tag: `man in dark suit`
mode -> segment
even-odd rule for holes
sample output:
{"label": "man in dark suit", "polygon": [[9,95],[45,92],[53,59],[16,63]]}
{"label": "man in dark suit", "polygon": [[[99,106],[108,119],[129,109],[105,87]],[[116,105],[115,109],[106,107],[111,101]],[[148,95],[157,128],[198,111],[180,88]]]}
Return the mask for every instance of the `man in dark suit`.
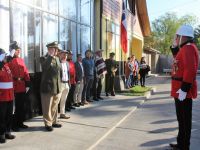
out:
{"label": "man in dark suit", "polygon": [[[74,102],[75,102],[74,106],[76,107],[80,107],[82,105],[83,107],[84,103],[81,102],[82,94],[84,83],[84,72],[82,62],[82,58],[81,54],[78,54],[77,57],[77,61],[75,62],[76,78],[75,76],[76,84],[74,95]],[[85,104],[87,104],[86,102]]]}
{"label": "man in dark suit", "polygon": [[111,52],[113,53],[110,53],[110,58],[105,60],[107,70],[106,79],[106,85],[105,89],[106,93],[106,96],[109,96],[109,93],[111,93],[111,96],[115,96],[114,86],[114,82],[115,74],[117,70],[117,64],[115,60],[114,59],[115,53]]}
{"label": "man in dark suit", "polygon": [[47,131],[52,131],[54,126],[54,128],[59,128],[63,125],[57,123],[58,107],[61,95],[61,66],[59,58],[57,57],[58,49],[58,44],[57,42],[53,42],[46,45],[48,49],[48,51],[46,55],[40,58],[40,60],[42,68],[41,90],[41,100],[42,106],[43,116],[45,127]]}

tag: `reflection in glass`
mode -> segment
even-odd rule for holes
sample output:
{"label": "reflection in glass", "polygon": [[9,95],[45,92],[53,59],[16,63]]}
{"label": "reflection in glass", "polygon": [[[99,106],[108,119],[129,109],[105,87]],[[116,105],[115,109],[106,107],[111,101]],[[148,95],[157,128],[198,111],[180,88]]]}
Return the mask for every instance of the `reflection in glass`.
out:
{"label": "reflection in glass", "polygon": [[43,13],[43,55],[46,54],[47,51],[46,44],[54,41],[58,41],[58,17],[56,17],[56,16],[45,13]]}
{"label": "reflection in glass", "polygon": [[15,41],[17,41],[19,44],[21,48],[21,57],[25,59],[24,60],[29,70],[29,72],[34,72],[34,36],[35,32],[34,27],[34,13],[33,9],[30,8],[23,5],[18,4],[13,2],[12,9],[13,12],[16,12],[12,14],[12,18],[15,18],[12,23],[13,39],[10,40]]}
{"label": "reflection in glass", "polygon": [[90,25],[90,0],[81,0],[81,22],[86,24]]}
{"label": "reflection in glass", "polygon": [[69,1],[63,0],[59,0],[59,7],[60,5],[59,11],[60,15],[64,16],[71,19],[76,20],[76,12],[77,0],[67,0]]}
{"label": "reflection in glass", "polygon": [[76,40],[77,42],[76,37],[76,23],[72,22],[71,23],[71,49],[73,53],[73,60],[76,61],[77,51],[77,47],[76,44],[77,46]]}
{"label": "reflection in glass", "polygon": [[[42,7],[47,10],[49,11],[57,14],[58,12],[58,0],[42,0]],[[70,1],[72,0],[67,0],[67,2]]]}
{"label": "reflection in glass", "polygon": [[81,26],[81,48],[82,56],[85,56],[85,51],[89,49],[91,49],[90,40],[90,28],[85,26]]}
{"label": "reflection in glass", "polygon": [[36,11],[35,14],[35,58],[36,68],[36,72],[40,72],[41,71],[40,60],[40,56],[42,56],[41,46],[40,42],[41,44],[41,15],[40,11]]}
{"label": "reflection in glass", "polygon": [[60,43],[63,47],[63,48],[67,50],[71,48],[70,41],[70,22],[68,20],[61,18],[60,19],[60,28],[59,35]]}

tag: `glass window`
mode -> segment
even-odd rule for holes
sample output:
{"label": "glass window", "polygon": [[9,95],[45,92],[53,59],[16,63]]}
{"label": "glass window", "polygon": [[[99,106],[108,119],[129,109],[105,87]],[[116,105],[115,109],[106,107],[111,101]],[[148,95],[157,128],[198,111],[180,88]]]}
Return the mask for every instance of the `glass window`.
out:
{"label": "glass window", "polygon": [[[108,52],[107,50],[107,55],[108,57],[110,52],[114,52],[115,53],[115,45],[116,47],[115,42],[116,38],[115,40],[115,35],[109,32],[107,32],[107,48]],[[117,55],[115,55],[115,56],[116,56]]]}
{"label": "glass window", "polygon": [[85,26],[81,26],[81,48],[82,56],[85,56],[85,51],[89,49],[91,49],[90,40],[90,28]]}
{"label": "glass window", "polygon": [[90,0],[81,0],[81,22],[86,24],[90,25],[90,8],[91,10],[90,5]]}
{"label": "glass window", "polygon": [[58,11],[58,0],[42,0],[42,4],[43,8],[53,13],[56,13],[57,15]]}
{"label": "glass window", "polygon": [[[77,24],[77,53],[81,54],[81,29],[80,24]],[[85,55],[82,55],[83,58]]]}
{"label": "glass window", "polygon": [[46,44],[54,41],[58,41],[58,17],[56,17],[56,16],[45,13],[43,13],[43,55],[46,54],[47,51]]}
{"label": "glass window", "polygon": [[77,51],[77,41],[76,36],[77,38],[76,31],[76,23],[72,22],[71,23],[71,49],[73,53],[73,60],[76,61],[76,57],[78,52]]}
{"label": "glass window", "polygon": [[0,29],[0,47],[4,49],[8,52],[9,45],[10,41],[10,34],[9,30],[10,32],[9,25],[9,1],[7,0],[0,0],[0,26],[1,24]]}
{"label": "glass window", "polygon": [[24,58],[25,63],[27,66],[29,70],[29,72],[33,73],[34,71],[34,34],[35,36],[34,29],[34,10],[30,8],[20,4],[14,3],[12,3],[12,11],[16,13],[13,13],[11,17],[16,19],[13,19],[12,30],[13,36],[11,40],[13,41],[17,41],[19,44],[21,48],[21,57]]}
{"label": "glass window", "polygon": [[61,18],[60,19],[60,29],[59,33],[60,39],[60,44],[62,44],[63,48],[66,49],[66,50],[71,48],[70,41],[70,22],[68,20]]}
{"label": "glass window", "polygon": [[64,16],[71,19],[76,20],[76,16],[77,16],[76,12],[77,0],[68,0],[66,3],[66,0],[59,0],[59,7],[60,5],[59,11],[60,15]]}

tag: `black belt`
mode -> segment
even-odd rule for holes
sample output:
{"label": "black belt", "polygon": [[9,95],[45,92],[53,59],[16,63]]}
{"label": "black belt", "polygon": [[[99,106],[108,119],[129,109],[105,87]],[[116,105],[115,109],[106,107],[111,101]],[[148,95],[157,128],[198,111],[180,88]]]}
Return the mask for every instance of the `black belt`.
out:
{"label": "black belt", "polygon": [[69,81],[62,81],[62,83],[69,83]]}
{"label": "black belt", "polygon": [[21,77],[18,78],[14,77],[13,79],[16,81],[24,81],[24,78],[19,78]]}
{"label": "black belt", "polygon": [[[172,80],[181,81],[183,81],[183,78],[179,77],[171,77]],[[195,82],[196,78],[196,76],[194,80]]]}

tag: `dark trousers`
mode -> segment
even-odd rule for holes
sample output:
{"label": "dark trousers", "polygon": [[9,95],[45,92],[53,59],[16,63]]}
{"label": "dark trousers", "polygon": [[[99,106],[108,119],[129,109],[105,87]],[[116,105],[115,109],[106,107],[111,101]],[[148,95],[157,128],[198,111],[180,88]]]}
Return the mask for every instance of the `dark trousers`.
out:
{"label": "dark trousers", "polygon": [[15,110],[13,123],[13,127],[18,127],[23,124],[25,117],[25,94],[27,93],[23,92],[25,93],[15,93]]}
{"label": "dark trousers", "polygon": [[93,97],[96,98],[100,97],[102,88],[102,80],[99,78],[97,78],[95,77],[92,90],[93,92]]}
{"label": "dark trousers", "polygon": [[192,99],[186,99],[183,101],[182,102],[177,99],[175,99],[176,112],[178,123],[178,127],[179,129],[177,139],[177,143],[179,146],[180,150],[189,150],[190,144],[191,131],[192,123]]}
{"label": "dark trousers", "polygon": [[0,102],[0,135],[4,135],[5,133],[10,132],[11,128],[12,121],[13,107],[13,101],[9,101],[11,102]]}
{"label": "dark trousers", "polygon": [[75,86],[75,84],[71,84],[71,86],[69,90],[69,91],[66,102],[66,108],[68,108],[72,106],[74,102],[73,97],[75,89],[76,84]]}
{"label": "dark trousers", "polygon": [[90,100],[91,92],[91,88],[93,84],[94,78],[92,77],[85,77],[84,86],[82,94],[82,101],[89,100]]}
{"label": "dark trousers", "polygon": [[146,75],[144,74],[140,74],[140,82],[141,86],[145,86],[145,81]]}
{"label": "dark trousers", "polygon": [[106,79],[105,77],[106,81],[106,85],[105,89],[106,93],[114,93],[114,80],[115,76],[107,74],[106,75]]}

